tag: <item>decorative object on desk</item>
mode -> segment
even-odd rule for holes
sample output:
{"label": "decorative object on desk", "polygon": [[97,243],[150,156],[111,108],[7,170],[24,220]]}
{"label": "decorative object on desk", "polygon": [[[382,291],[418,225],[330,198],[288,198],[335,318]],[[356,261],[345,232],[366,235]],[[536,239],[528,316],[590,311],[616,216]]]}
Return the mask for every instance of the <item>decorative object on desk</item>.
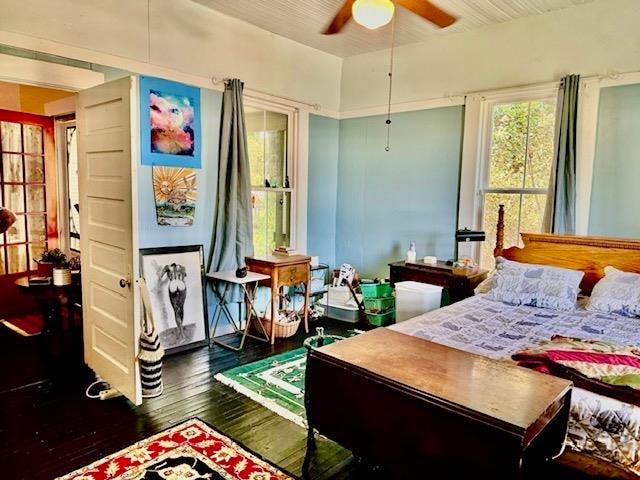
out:
{"label": "decorative object on desk", "polygon": [[189,246],[149,248],[140,249],[141,259],[141,272],[149,289],[150,301],[160,340],[167,354],[186,349],[208,344],[208,324],[204,288],[203,245],[191,245]]}
{"label": "decorative object on desk", "polygon": [[415,262],[416,260],[416,253],[415,242],[411,241],[407,252],[407,256],[406,261],[409,262]]}
{"label": "decorative object on desk", "polygon": [[454,275],[470,275],[478,272],[478,267],[473,261],[470,257],[463,256],[458,259],[453,265],[453,269],[452,270]]}
{"label": "decorative object on desk", "polygon": [[197,178],[195,169],[157,166],[152,166],[153,187],[155,200],[157,223],[164,226],[189,226],[193,224],[196,209],[197,189]]}
{"label": "decorative object on desk", "polygon": [[194,87],[157,78],[140,76],[140,103],[141,115],[140,119],[141,133],[141,164],[146,165],[160,165],[182,167],[200,168],[201,164],[200,97],[200,90]]}
{"label": "decorative object on desk", "polygon": [[46,250],[41,253],[40,257],[37,261],[37,272],[38,276],[52,277],[54,267],[66,266],[68,263],[68,259],[65,253],[57,247],[51,250]]}
{"label": "decorative object on desk", "polygon": [[53,268],[52,277],[53,285],[57,286],[61,286],[68,285],[72,283],[71,269],[67,266],[57,266]]}
{"label": "decorative object on desk", "polygon": [[72,273],[79,273],[81,270],[81,258],[79,254],[77,255],[71,256],[68,263]]}
{"label": "decorative object on desk", "polygon": [[0,322],[13,331],[23,336],[28,337],[40,334],[43,328],[43,321],[41,313],[28,313],[19,317],[0,320]]}
{"label": "decorative object on desk", "polygon": [[58,480],[103,480],[116,478],[143,479],[169,479],[174,480],[190,478],[194,479],[259,480],[293,480],[293,477],[266,461],[261,459],[254,453],[242,447],[201,420],[194,418],[139,442],[57,479]]}
{"label": "decorative object on desk", "polygon": [[246,277],[248,272],[248,268],[245,266],[244,266],[237,269],[236,270],[235,274],[237,278],[244,278]]}
{"label": "decorative object on desk", "polygon": [[28,277],[28,281],[30,285],[50,285],[51,283],[52,278],[49,276],[32,275]]}
{"label": "decorative object on desk", "polygon": [[434,265],[437,264],[437,257],[433,256],[426,256],[423,258],[423,262],[426,264]]}

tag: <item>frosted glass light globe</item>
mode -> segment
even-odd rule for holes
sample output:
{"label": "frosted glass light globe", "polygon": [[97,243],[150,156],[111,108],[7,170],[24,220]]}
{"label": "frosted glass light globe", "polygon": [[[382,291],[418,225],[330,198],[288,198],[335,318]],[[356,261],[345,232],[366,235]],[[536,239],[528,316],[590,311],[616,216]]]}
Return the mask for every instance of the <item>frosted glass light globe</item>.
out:
{"label": "frosted glass light globe", "polygon": [[352,6],[352,14],[356,22],[369,29],[376,29],[389,23],[393,15],[395,7],[391,0],[356,0]]}

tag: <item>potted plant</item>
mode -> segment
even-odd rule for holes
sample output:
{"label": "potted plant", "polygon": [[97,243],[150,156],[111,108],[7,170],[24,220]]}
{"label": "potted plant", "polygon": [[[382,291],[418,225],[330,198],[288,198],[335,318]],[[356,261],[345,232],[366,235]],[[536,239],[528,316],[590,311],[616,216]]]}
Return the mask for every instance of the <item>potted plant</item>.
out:
{"label": "potted plant", "polygon": [[68,260],[66,254],[58,248],[43,251],[38,261],[37,260],[38,266],[37,271],[38,275],[50,277],[53,275],[53,269],[56,267],[68,267]]}

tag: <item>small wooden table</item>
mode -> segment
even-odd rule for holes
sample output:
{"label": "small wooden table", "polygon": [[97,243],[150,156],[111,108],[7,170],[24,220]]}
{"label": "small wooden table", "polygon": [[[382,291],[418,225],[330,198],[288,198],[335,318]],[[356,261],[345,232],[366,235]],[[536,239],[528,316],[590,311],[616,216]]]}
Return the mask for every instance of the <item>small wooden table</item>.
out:
{"label": "small wooden table", "polygon": [[275,323],[276,315],[280,298],[280,289],[284,286],[292,286],[300,284],[304,285],[304,321],[305,331],[309,333],[308,320],[308,316],[310,281],[310,265],[311,257],[304,255],[268,255],[263,257],[251,256],[246,256],[245,261],[247,266],[250,271],[268,275],[270,279],[261,281],[260,284],[271,286],[271,343],[275,343]]}
{"label": "small wooden table", "polygon": [[309,351],[305,382],[305,400],[309,432],[306,466],[313,446],[314,429],[360,456],[378,463],[400,478],[410,478],[418,472],[445,472],[452,475],[437,478],[477,478],[486,472],[492,478],[520,478],[562,451],[567,429],[572,382],[504,362],[497,361],[384,328],[380,328]]}

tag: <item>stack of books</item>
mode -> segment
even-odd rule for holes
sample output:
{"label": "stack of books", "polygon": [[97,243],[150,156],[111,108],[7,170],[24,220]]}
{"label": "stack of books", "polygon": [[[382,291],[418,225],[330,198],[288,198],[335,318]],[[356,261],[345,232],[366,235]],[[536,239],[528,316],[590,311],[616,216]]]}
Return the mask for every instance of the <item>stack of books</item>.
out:
{"label": "stack of books", "polygon": [[51,277],[43,276],[31,275],[33,276],[29,276],[28,280],[30,285],[50,285],[51,283]]}
{"label": "stack of books", "polygon": [[273,250],[272,253],[275,255],[282,255],[286,256],[293,255],[297,254],[297,253],[294,249],[290,247],[280,246]]}

